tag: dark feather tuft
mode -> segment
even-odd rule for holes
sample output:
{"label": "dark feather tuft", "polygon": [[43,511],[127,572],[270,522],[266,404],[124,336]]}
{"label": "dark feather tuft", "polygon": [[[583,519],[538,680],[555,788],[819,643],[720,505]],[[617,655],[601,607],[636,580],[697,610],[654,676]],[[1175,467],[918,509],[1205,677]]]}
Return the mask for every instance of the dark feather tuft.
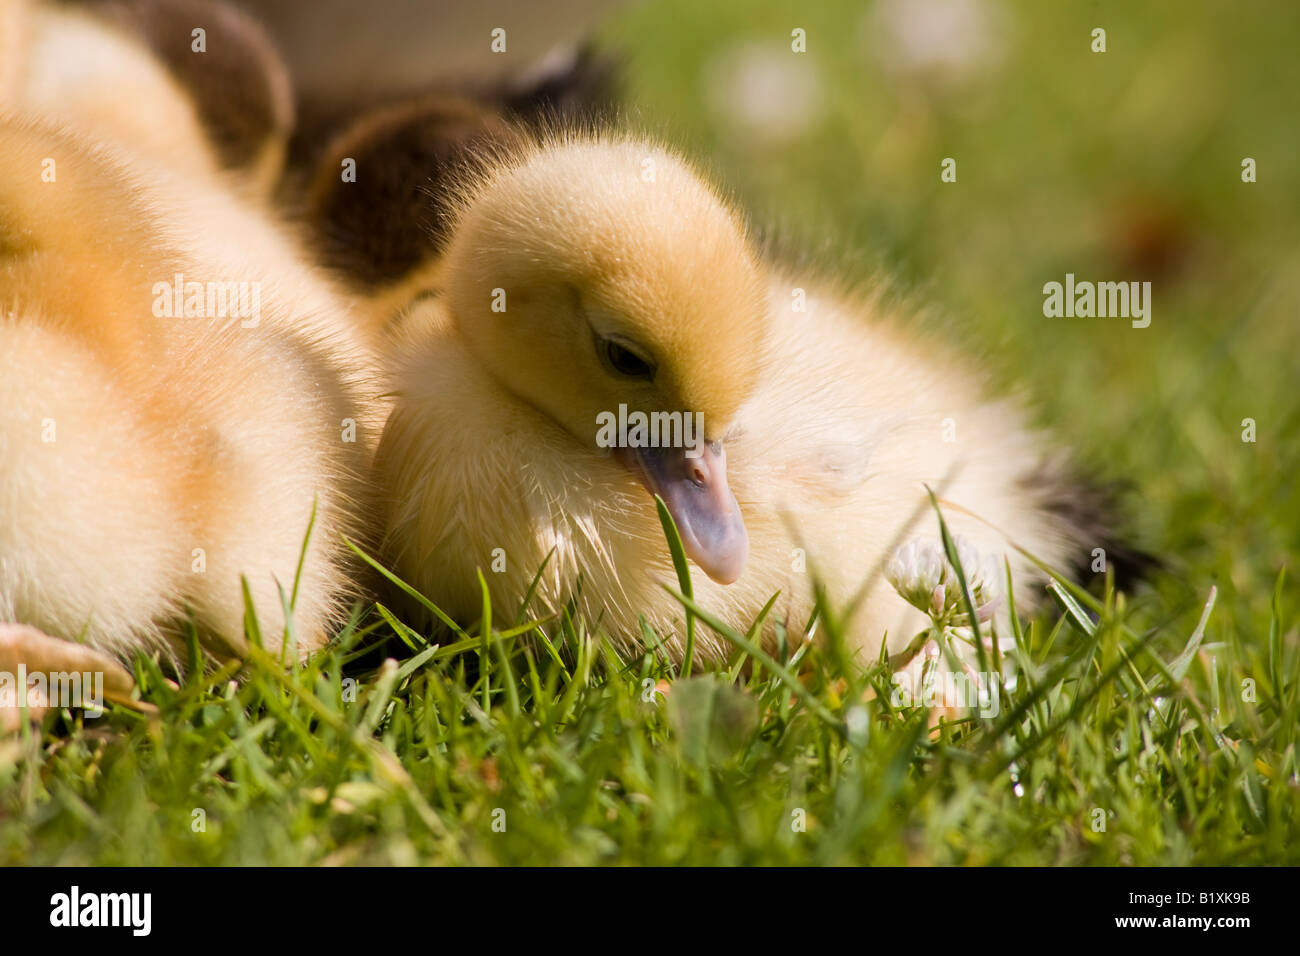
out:
{"label": "dark feather tuft", "polygon": [[1074,466],[1053,460],[1044,460],[1032,471],[1019,480],[1018,487],[1028,496],[1037,499],[1041,509],[1070,531],[1071,538],[1077,543],[1078,551],[1070,569],[1074,578],[1082,585],[1089,586],[1104,576],[1094,569],[1094,549],[1104,549],[1106,566],[1112,569],[1118,587],[1130,588],[1159,568],[1160,562],[1156,557],[1134,544],[1121,502],[1128,492],[1127,486],[1121,482],[1101,479]]}

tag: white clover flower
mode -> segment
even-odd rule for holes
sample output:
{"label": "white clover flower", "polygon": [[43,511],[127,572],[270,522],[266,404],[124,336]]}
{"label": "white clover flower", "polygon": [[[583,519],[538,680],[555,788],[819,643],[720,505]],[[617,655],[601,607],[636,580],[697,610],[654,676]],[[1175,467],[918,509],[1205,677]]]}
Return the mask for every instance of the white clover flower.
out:
{"label": "white clover flower", "polygon": [[[896,550],[885,567],[885,575],[897,592],[910,604],[929,615],[937,626],[970,624],[956,569],[949,563],[941,539],[913,539]],[[982,553],[960,535],[954,541],[978,620],[984,622],[990,619],[1000,603],[1002,574],[1000,563],[995,556]]]}

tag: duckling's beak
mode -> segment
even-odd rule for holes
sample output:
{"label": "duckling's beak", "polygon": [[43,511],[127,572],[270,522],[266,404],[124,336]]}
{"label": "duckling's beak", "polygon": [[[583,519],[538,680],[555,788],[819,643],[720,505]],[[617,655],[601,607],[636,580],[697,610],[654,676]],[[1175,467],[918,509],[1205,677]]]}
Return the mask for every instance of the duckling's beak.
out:
{"label": "duckling's beak", "polygon": [[725,585],[737,580],[744,568],[748,552],[748,537],[738,504],[727,483],[724,450],[720,442],[700,444],[696,458],[686,453],[695,449],[646,447],[619,449],[619,457],[652,493],[660,496],[674,519],[687,555],[713,580]]}

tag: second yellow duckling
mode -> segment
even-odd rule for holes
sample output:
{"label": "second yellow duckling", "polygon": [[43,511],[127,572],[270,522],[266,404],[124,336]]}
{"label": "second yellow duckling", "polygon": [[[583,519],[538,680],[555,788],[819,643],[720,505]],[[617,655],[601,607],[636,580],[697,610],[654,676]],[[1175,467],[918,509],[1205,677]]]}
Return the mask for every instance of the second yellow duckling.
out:
{"label": "second yellow duckling", "polygon": [[[908,536],[938,534],[925,485],[940,492],[950,526],[981,552],[1009,559],[1014,574],[1027,580],[1037,573],[1010,541],[1052,565],[1072,564],[1102,530],[1060,507],[1065,472],[1013,404],[985,399],[974,374],[910,333],[906,316],[781,273],[761,261],[741,219],[686,163],[665,149],[636,139],[562,137],[497,164],[465,187],[442,265],[443,288],[410,306],[392,351],[394,406],[381,440],[377,475],[388,497],[387,554],[399,574],[454,616],[470,621],[480,613],[480,568],[496,605],[513,610],[545,561],[536,595],[545,610],[573,603],[631,650],[642,645],[642,615],[678,658],[683,650],[682,606],[661,586],[676,580],[651,492],[665,500],[696,566],[696,600],[742,631],[776,591],[782,594],[773,614],[797,632],[812,615],[814,570],[834,607],[844,607],[869,582],[865,598],[849,625],[862,654],[874,658],[887,634],[891,652],[916,634],[924,620],[874,572]],[[702,420],[702,442],[676,435],[675,447],[630,447],[641,434],[618,432],[639,413],[684,413],[683,426]],[[712,660],[729,653],[723,639],[703,633],[696,652]]]}

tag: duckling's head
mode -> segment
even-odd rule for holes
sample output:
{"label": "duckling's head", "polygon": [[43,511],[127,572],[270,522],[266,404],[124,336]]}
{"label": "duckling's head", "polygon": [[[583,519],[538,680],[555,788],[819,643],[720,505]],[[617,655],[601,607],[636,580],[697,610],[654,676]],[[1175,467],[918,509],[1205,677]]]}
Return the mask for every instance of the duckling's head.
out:
{"label": "duckling's head", "polygon": [[701,441],[674,447],[621,447],[614,454],[652,492],[661,496],[673,515],[689,556],[714,579],[727,584],[739,577],[748,552],[744,523],[726,480],[725,441],[737,413],[756,385],[765,345],[765,290],[760,267],[737,215],[679,159],[659,148],[633,141],[568,140],[546,146],[492,168],[466,192],[446,254],[447,306],[471,352],[498,382],[557,423],[585,447],[608,444],[610,416],[675,412],[703,425]]}

